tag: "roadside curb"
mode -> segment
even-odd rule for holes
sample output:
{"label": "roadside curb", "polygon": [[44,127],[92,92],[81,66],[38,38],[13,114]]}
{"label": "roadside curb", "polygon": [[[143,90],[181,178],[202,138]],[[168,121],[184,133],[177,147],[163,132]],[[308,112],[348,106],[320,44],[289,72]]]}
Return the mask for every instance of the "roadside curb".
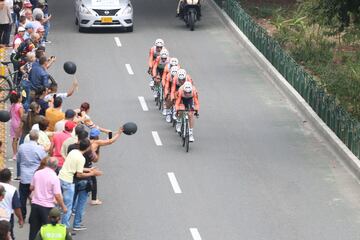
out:
{"label": "roadside curb", "polygon": [[248,49],[248,51],[266,71],[273,80],[273,81],[285,94],[300,110],[311,122],[319,131],[335,152],[343,161],[352,173],[360,180],[360,161],[347,147],[315,112],[311,107],[291,85],[263,55],[251,42],[226,13],[226,12],[217,5],[213,0],[207,2],[209,2],[213,9],[218,13],[222,20],[230,29],[241,43],[245,45]]}

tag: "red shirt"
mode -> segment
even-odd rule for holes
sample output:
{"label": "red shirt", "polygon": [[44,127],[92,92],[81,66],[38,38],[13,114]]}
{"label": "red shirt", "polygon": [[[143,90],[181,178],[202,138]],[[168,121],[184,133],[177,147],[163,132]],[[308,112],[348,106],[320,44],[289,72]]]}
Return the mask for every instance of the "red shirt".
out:
{"label": "red shirt", "polygon": [[61,131],[63,132],[59,132],[55,133],[52,140],[54,145],[53,156],[54,158],[55,156],[58,160],[58,166],[61,168],[64,162],[64,158],[62,157],[61,150],[62,145],[65,140],[71,137],[71,133],[66,131]]}

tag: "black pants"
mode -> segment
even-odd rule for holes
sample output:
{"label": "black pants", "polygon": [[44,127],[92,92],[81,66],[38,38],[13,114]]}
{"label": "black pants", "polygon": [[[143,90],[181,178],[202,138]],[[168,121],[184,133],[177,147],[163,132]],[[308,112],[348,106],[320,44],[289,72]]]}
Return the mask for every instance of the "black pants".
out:
{"label": "black pants", "polygon": [[30,184],[24,184],[20,183],[19,186],[19,196],[21,204],[21,210],[23,217],[23,218],[25,222],[27,212],[26,203],[27,205],[27,200],[29,197],[31,192],[30,189]]}
{"label": "black pants", "polygon": [[14,214],[11,214],[10,223],[10,233],[12,240],[15,240],[14,231],[13,232],[14,228]]}
{"label": "black pants", "polygon": [[93,201],[97,200],[97,181],[96,176],[92,176],[91,178],[92,182],[92,190],[91,192],[92,200],[95,200]]}
{"label": "black pants", "polygon": [[32,204],[31,207],[31,211],[29,220],[30,224],[29,240],[34,240],[42,225],[44,225],[48,223],[48,217],[49,213],[52,208],[49,208],[34,204]]}
{"label": "black pants", "polygon": [[0,44],[7,44],[7,46],[10,42],[11,26],[11,24],[0,24]]}

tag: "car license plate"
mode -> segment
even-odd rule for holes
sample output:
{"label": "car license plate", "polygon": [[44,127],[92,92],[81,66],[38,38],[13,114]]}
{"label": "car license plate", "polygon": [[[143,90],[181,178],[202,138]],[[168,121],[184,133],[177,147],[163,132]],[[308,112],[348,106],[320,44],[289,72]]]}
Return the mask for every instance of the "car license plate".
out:
{"label": "car license plate", "polygon": [[102,17],[101,19],[101,23],[112,23],[112,17]]}

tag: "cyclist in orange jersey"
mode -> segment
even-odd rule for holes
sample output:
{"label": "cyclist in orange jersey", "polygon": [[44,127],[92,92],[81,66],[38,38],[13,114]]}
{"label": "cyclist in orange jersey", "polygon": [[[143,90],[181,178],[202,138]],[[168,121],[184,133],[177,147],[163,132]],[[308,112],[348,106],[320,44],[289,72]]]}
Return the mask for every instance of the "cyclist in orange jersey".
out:
{"label": "cyclist in orange jersey", "polygon": [[152,73],[152,70],[154,62],[158,56],[159,56],[162,49],[165,49],[164,45],[165,45],[163,40],[161,39],[156,39],[155,43],[153,47],[151,47],[149,54],[148,64],[149,68],[148,67],[148,72],[151,76]]}
{"label": "cyclist in orange jersey", "polygon": [[[177,71],[178,73],[179,67],[177,66],[172,66],[169,73],[167,75],[165,82],[164,93],[165,103],[164,108],[166,108],[166,120],[169,124],[171,121],[171,109],[173,105],[174,101],[171,100],[170,91],[171,93],[171,88],[173,83],[173,79],[177,76]],[[174,112],[175,114],[175,111]]]}
{"label": "cyclist in orange jersey", "polygon": [[[198,92],[191,82],[185,82],[180,88],[178,92],[178,96],[175,104],[175,108],[177,112],[186,110],[190,110],[189,115],[189,140],[190,142],[194,142],[193,130],[194,124],[194,110],[196,115],[198,114],[199,108]],[[176,127],[176,131],[179,132],[181,131],[181,122],[177,120]],[[181,117],[179,114],[177,116]]]}
{"label": "cyclist in orange jersey", "polygon": [[190,75],[187,74],[186,70],[183,69],[179,69],[177,73],[177,77],[176,75],[173,80],[173,84],[171,86],[171,90],[170,95],[171,101],[172,101],[176,100],[177,94],[178,89],[187,81],[193,83],[193,81]]}
{"label": "cyclist in orange jersey", "polygon": [[171,59],[170,57],[170,60],[168,64],[166,64],[162,77],[162,82],[164,88],[166,81],[166,79],[169,73],[171,68],[174,66],[178,66],[180,68],[179,62],[177,58],[172,57]]}

